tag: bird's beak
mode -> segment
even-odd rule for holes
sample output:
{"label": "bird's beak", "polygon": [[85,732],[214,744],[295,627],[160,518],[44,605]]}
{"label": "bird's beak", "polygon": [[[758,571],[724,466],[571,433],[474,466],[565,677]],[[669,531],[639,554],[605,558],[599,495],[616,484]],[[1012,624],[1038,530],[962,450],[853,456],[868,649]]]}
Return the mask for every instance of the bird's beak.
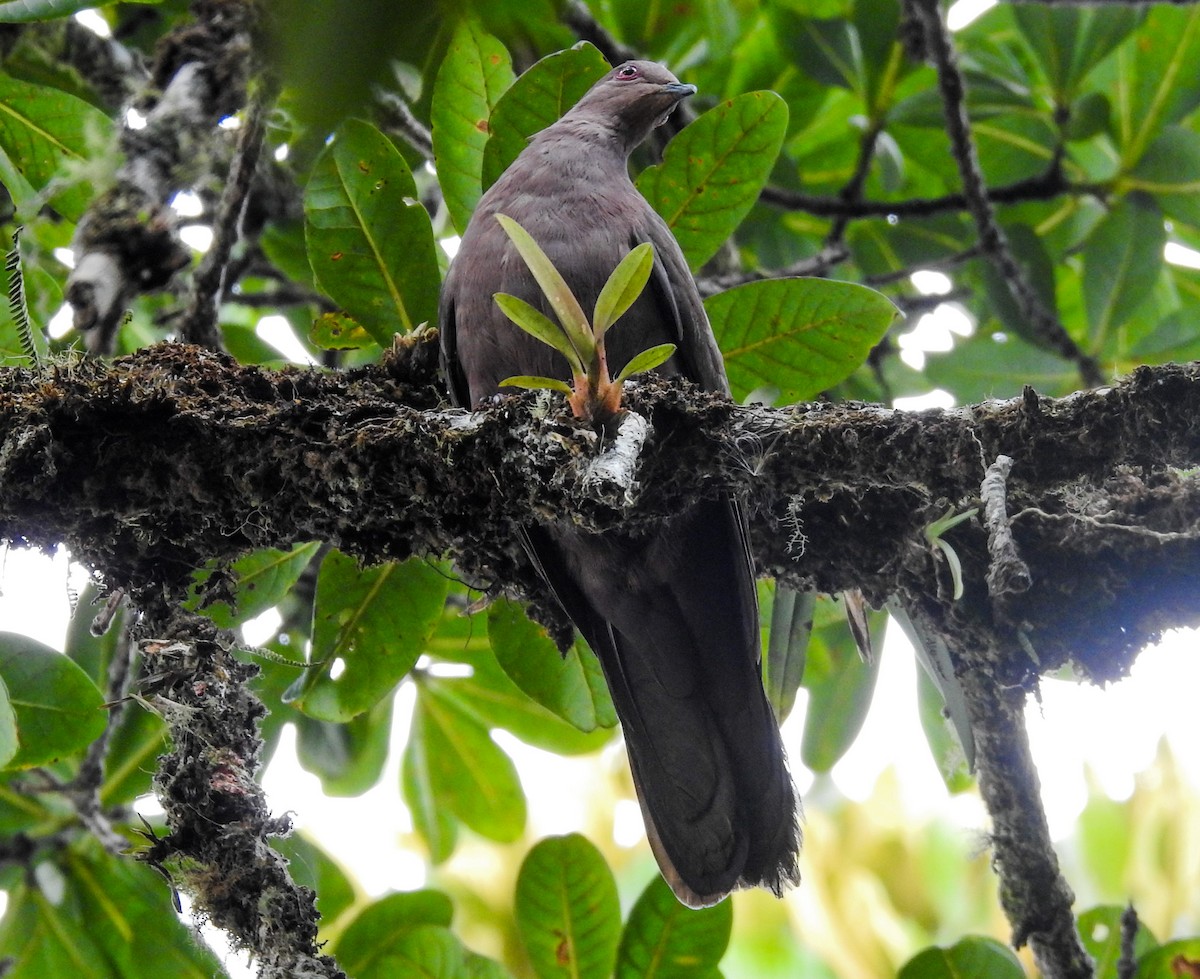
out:
{"label": "bird's beak", "polygon": [[697,87],[693,84],[684,83],[678,82],[673,82],[664,86],[664,92],[676,97],[679,101],[697,93]]}

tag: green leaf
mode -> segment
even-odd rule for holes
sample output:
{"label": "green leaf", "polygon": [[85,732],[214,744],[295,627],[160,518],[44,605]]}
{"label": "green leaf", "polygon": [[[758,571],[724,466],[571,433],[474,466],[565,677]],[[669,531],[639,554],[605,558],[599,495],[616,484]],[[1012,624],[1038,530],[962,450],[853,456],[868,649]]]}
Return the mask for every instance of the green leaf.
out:
{"label": "green leaf", "polygon": [[1136,979],[1180,979],[1181,971],[1176,960],[1181,958],[1188,963],[1200,962],[1200,938],[1192,937],[1166,943],[1148,952],[1137,964]]}
{"label": "green leaf", "polygon": [[[1055,266],[1040,235],[1030,226],[1023,224],[1011,224],[1004,227],[1014,259],[1045,310],[1052,314],[1057,313]],[[1046,347],[1046,340],[1030,328],[1028,317],[1022,314],[1007,281],[989,260],[981,263],[982,275],[989,308],[1004,327],[1036,346]]]}
{"label": "green leaf", "polygon": [[773,10],[776,26],[776,34],[797,67],[824,85],[841,87],[865,96],[863,72],[857,36],[851,24],[844,18],[819,18],[798,15],[795,11],[785,9],[783,5],[777,5]]}
{"label": "green leaf", "polygon": [[[801,748],[801,759],[811,770],[827,773],[849,748],[863,726],[873,695],[881,657],[878,653],[870,664],[863,662],[847,628],[836,615],[813,632],[810,640],[802,684],[810,693]],[[876,630],[881,620],[879,612],[869,616]],[[876,636],[875,649],[882,648]]]}
{"label": "green leaf", "polygon": [[265,225],[259,240],[262,251],[274,266],[288,278],[308,288],[318,289],[307,253],[304,220],[296,219],[276,220]]}
{"label": "green leaf", "polygon": [[19,738],[17,716],[9,696],[7,687],[0,676],[0,768],[6,767],[16,755],[19,749]]}
{"label": "green leaf", "polygon": [[166,725],[160,716],[134,703],[126,703],[123,714],[111,739],[105,761],[105,777],[100,789],[100,802],[106,807],[130,804],[137,798],[150,792],[157,759],[167,748]]}
{"label": "green leaf", "polygon": [[[360,571],[355,559],[333,550],[323,561],[317,583],[310,671],[298,682],[293,704],[310,716],[327,721],[345,721],[373,707],[412,669],[440,618],[448,586],[446,577],[437,567],[417,557]],[[340,659],[343,672],[334,680],[330,670]]]}
{"label": "green leaf", "polygon": [[661,877],[656,874],[634,905],[621,938],[616,969],[616,979],[669,979],[718,975],[717,967],[728,945],[733,921],[732,901],[724,901],[712,907],[696,910],[682,906]]}
{"label": "green leaf", "polygon": [[589,732],[599,727],[613,727],[618,720],[597,658],[579,639],[565,655],[561,654],[542,626],[529,619],[520,605],[507,599],[492,603],[488,610],[488,633],[492,649],[500,665],[517,686],[535,700],[582,731]]}
{"label": "green leaf", "polygon": [[[594,358],[595,343],[587,318],[570,288],[550,259],[533,238],[519,223],[505,215],[497,213],[495,217],[511,240],[552,307],[579,362],[587,365]],[[547,339],[542,341],[559,348]],[[502,294],[498,294],[495,301],[499,302]],[[517,324],[527,329],[524,323]],[[507,312],[502,304],[501,309]]]}
{"label": "green leaf", "polygon": [[1119,201],[1088,237],[1083,249],[1082,288],[1093,349],[1100,347],[1115,328],[1127,321],[1152,291],[1162,266],[1166,232],[1161,212],[1151,199],[1140,194],[1132,194]]}
{"label": "green leaf", "polygon": [[574,834],[543,839],[528,853],[520,869],[516,888],[515,913],[518,931],[538,979],[565,977],[572,979],[608,979],[615,965],[621,922],[616,886],[611,871],[599,851],[584,836]]}
{"label": "green leaf", "polygon": [[464,231],[482,191],[484,152],[490,135],[490,118],[504,92],[513,84],[514,78],[510,57],[504,45],[473,20],[464,20],[456,29],[436,78],[431,105],[432,140],[439,182],[452,222],[460,234]]}
{"label": "green leaf", "polygon": [[991,184],[1010,183],[1040,175],[1052,164],[1059,140],[1059,132],[1052,120],[1044,116],[1022,113],[978,121],[973,128],[981,169],[987,182]]}
{"label": "green leaf", "polygon": [[368,123],[350,118],[339,129],[332,144],[318,158],[304,193],[306,243],[310,262],[320,288],[359,322],[383,348],[389,346],[395,333],[409,333],[420,324],[436,320],[439,274],[430,217],[417,199],[417,188],[407,164],[388,138]]}
{"label": "green leaf", "polygon": [[707,111],[676,136],[667,147],[660,165],[645,169],[637,178],[637,187],[671,228],[692,270],[697,271],[726,242],[756,202],[778,156],[787,132],[788,114],[786,103],[772,91],[745,92]]}
{"label": "green leaf", "polygon": [[465,974],[466,979],[512,979],[512,974],[500,963],[466,949]]}
{"label": "green leaf", "polygon": [[309,339],[315,345],[326,350],[339,350],[362,349],[377,345],[375,338],[359,323],[351,317],[340,311],[322,313],[313,323],[309,331]]}
{"label": "green leaf", "polygon": [[356,971],[356,979],[393,979],[397,977],[419,977],[423,979],[463,979],[467,978],[466,950],[458,938],[447,927],[421,926],[403,932],[389,947],[387,954],[383,956],[369,969]]}
{"label": "green leaf", "polygon": [[537,309],[518,297],[503,293],[496,293],[493,298],[496,304],[513,323],[530,335],[556,350],[566,358],[573,374],[582,374],[586,372],[586,368],[580,356],[566,332]]}
{"label": "green leaf", "polygon": [[965,342],[960,344],[949,354],[927,356],[925,375],[929,383],[950,392],[958,403],[972,403],[990,398],[1005,398],[1018,396],[1026,385],[1032,385],[1044,396],[1061,396],[1078,389],[1078,369],[1070,362],[1013,336],[980,330]]}
{"label": "green leaf", "polygon": [[757,387],[769,385],[780,389],[780,400],[786,403],[813,398],[846,378],[865,361],[871,349],[882,339],[896,314],[896,308],[884,295],[854,283],[796,277],[750,283],[707,298],[704,305],[723,354],[734,398],[739,400]]}
{"label": "green leaf", "polygon": [[30,878],[11,891],[0,931],[0,958],[12,958],[7,976],[22,979],[69,976],[79,979],[150,979],[161,975],[181,979],[212,979],[226,975],[212,952],[196,941],[188,928],[173,912],[161,878],[147,866],[96,852],[93,846],[85,845],[58,851],[55,861],[44,860]]}
{"label": "green leaf", "polygon": [[101,636],[92,636],[91,625],[101,608],[99,589],[90,580],[80,593],[68,625],[64,646],[64,653],[82,669],[99,688],[106,684],[109,664],[120,634],[125,614],[123,609],[117,612],[108,631]]}
{"label": "green leaf", "polygon": [[590,87],[611,69],[596,47],[587,42],[581,42],[568,50],[558,52],[541,59],[519,76],[496,103],[490,119],[491,136],[484,150],[482,184],[484,189],[491,186],[524,149],[530,137],[556,121],[584,95]]}
{"label": "green leaf", "polygon": [[530,390],[552,390],[568,395],[573,394],[571,386],[558,379],[535,375],[515,375],[504,379],[499,382],[499,387],[517,387]]}
{"label": "green leaf", "polygon": [[45,764],[80,751],[102,734],[106,723],[101,692],[81,668],[64,655],[28,637],[11,633],[0,633],[0,677],[7,689],[11,708],[15,713],[20,749],[9,759],[8,767],[19,769]]}
{"label": "green leaf", "polygon": [[1130,807],[1127,803],[1114,800],[1101,793],[1092,792],[1078,818],[1075,833],[1082,868],[1099,893],[1120,893],[1125,890],[1131,867],[1136,863],[1135,848],[1138,839],[1133,831]]}
{"label": "green leaf", "polygon": [[594,335],[599,338],[629,309],[643,291],[653,268],[654,259],[653,246],[649,243],[641,243],[627,254],[609,276],[596,301],[592,322]]}
{"label": "green leaf", "polygon": [[1143,20],[1143,12],[1130,7],[1055,7],[1019,4],[1012,7],[1013,19],[1034,52],[1060,104],[1066,104],[1073,100],[1080,86],[1092,69]]}
{"label": "green leaf", "polygon": [[429,850],[431,863],[436,866],[450,857],[456,847],[458,822],[440,797],[441,784],[452,775],[442,774],[440,767],[435,778],[435,766],[442,764],[445,760],[433,758],[431,752],[441,745],[442,739],[428,733],[430,722],[425,712],[416,709],[412,717],[409,735],[402,760],[401,783],[403,798],[409,810],[416,832],[425,842]]}
{"label": "green leaf", "polygon": [[945,701],[927,670],[923,668],[917,670],[919,718],[937,768],[949,791],[955,794],[966,790],[974,784],[967,758],[954,726],[946,715]]}
{"label": "green leaf", "polygon": [[[450,897],[434,889],[389,894],[371,903],[356,915],[339,938],[333,951],[341,968],[354,977],[384,975],[379,969],[382,960],[399,949],[407,935],[418,929],[431,928],[446,929],[451,924],[453,909]],[[387,975],[407,975],[401,972],[394,972]]]}
{"label": "green leaf", "polygon": [[353,905],[356,899],[354,884],[339,864],[319,845],[301,831],[286,837],[278,837],[270,839],[270,845],[288,860],[288,872],[297,885],[311,888],[316,894],[316,905],[325,929],[334,923],[339,916]]}
{"label": "green leaf", "polygon": [[319,720],[301,715],[295,719],[297,730],[297,755],[302,767],[320,778],[325,795],[351,797],[360,795],[378,783],[387,758],[392,727],[393,698],[384,698],[367,711],[342,724]]}
{"label": "green leaf", "polygon": [[[205,607],[203,612],[221,628],[231,628],[235,625],[243,623],[276,606],[283,600],[320,549],[319,541],[296,545],[289,550],[269,549],[254,552],[234,562],[229,569],[235,579],[234,592],[236,611],[223,601]],[[209,572],[202,571],[198,575],[201,584],[207,579]]]}
{"label": "green leaf", "polygon": [[1129,182],[1132,187],[1153,195],[1165,214],[1200,227],[1200,132],[1175,126],[1165,128],[1147,148],[1145,153],[1130,173]]}
{"label": "green leaf", "polygon": [[459,704],[485,727],[502,727],[529,744],[564,755],[576,755],[594,751],[611,740],[616,727],[600,727],[589,733],[583,732],[534,700],[517,686],[502,669],[490,648],[483,648],[463,657],[472,667],[472,676],[442,681],[452,688]]}
{"label": "green leaf", "polygon": [[[1122,918],[1125,908],[1110,905],[1092,908],[1082,913],[1078,919],[1078,929],[1083,945],[1095,963],[1095,976],[1099,979],[1117,979],[1117,966],[1122,954]],[[1134,940],[1134,959],[1141,959],[1158,945],[1157,940],[1140,920]]]}
{"label": "green leaf", "polygon": [[[97,151],[99,141],[112,131],[113,122],[103,112],[83,100],[54,88],[26,83],[0,72],[0,152],[19,173],[20,180],[5,183],[21,213],[27,207],[37,207],[43,193],[49,193],[51,205],[69,221],[79,221],[94,195],[94,189],[81,177]],[[32,193],[26,195],[18,193],[20,187],[28,187]]]}
{"label": "green leaf", "polygon": [[790,713],[803,678],[808,644],[812,633],[816,593],[811,591],[800,591],[781,585],[776,585],[773,598],[771,623],[764,669],[764,685],[777,721],[781,725]]}
{"label": "green leaf", "polygon": [[931,947],[917,954],[900,969],[897,979],[962,979],[967,976],[991,979],[1025,979],[1025,972],[1016,956],[1010,949],[991,938],[971,936],[961,940],[949,948]]}
{"label": "green leaf", "polygon": [[622,368],[615,379],[616,384],[622,382],[634,375],[654,369],[669,360],[676,350],[676,344],[666,343],[653,346],[633,356]]}
{"label": "green leaf", "polygon": [[1119,46],[1108,74],[1097,87],[1113,92],[1113,103],[1116,108],[1117,138],[1123,164],[1127,169],[1141,158],[1146,148],[1167,125],[1178,122],[1200,104],[1200,75],[1194,68],[1200,61],[1200,6],[1179,7],[1157,6],[1148,12],[1133,42]]}
{"label": "green leaf", "polygon": [[434,678],[424,678],[419,685],[411,738],[419,734],[423,741],[422,751],[432,797],[474,831],[491,840],[506,843],[515,841],[525,829],[526,803],[513,761],[492,740],[489,733],[459,700],[451,683]]}

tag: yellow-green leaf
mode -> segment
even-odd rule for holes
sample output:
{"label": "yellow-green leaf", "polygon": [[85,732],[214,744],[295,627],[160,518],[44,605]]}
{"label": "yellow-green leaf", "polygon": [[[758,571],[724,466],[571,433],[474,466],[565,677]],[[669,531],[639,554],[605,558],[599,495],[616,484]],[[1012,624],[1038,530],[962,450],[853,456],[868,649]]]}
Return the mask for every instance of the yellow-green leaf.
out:
{"label": "yellow-green leaf", "polygon": [[561,328],[537,309],[518,297],[503,293],[495,293],[494,300],[503,313],[516,325],[527,333],[556,350],[566,358],[574,373],[583,373],[585,369],[579,355],[566,334]]}
{"label": "yellow-green leaf", "polygon": [[610,275],[597,299],[593,316],[593,332],[598,339],[629,309],[643,291],[653,268],[653,246],[649,243],[641,243],[626,255]]}
{"label": "yellow-green leaf", "polygon": [[676,344],[666,343],[651,347],[637,354],[626,363],[614,380],[619,383],[636,374],[651,370],[667,361],[673,354],[676,348]]}
{"label": "yellow-green leaf", "polygon": [[580,360],[586,364],[594,357],[594,342],[587,319],[571,289],[548,257],[529,233],[517,222],[506,215],[496,214],[496,218],[511,240],[553,308],[566,335]]}
{"label": "yellow-green leaf", "polygon": [[500,387],[517,387],[532,390],[551,390],[570,395],[573,391],[568,384],[558,379],[535,375],[515,375],[504,379],[498,383]]}

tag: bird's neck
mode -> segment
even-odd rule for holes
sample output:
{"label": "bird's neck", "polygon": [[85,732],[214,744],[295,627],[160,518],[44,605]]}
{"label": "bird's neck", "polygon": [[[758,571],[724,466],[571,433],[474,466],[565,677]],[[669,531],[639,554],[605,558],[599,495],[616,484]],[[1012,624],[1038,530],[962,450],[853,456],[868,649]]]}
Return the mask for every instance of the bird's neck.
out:
{"label": "bird's neck", "polygon": [[624,134],[618,130],[594,119],[575,118],[568,114],[533,138],[534,145],[540,142],[553,143],[557,154],[577,153],[581,156],[601,155],[607,162],[618,162],[623,165],[627,163],[632,148],[628,146]]}

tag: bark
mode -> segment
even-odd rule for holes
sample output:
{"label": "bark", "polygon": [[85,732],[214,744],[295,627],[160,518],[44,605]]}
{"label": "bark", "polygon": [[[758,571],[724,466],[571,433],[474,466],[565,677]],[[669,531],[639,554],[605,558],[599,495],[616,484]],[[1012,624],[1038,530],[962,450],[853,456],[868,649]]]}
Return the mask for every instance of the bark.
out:
{"label": "bark", "polygon": [[[1123,676],[1136,653],[1164,630],[1200,620],[1200,483],[1186,471],[1200,455],[1200,365],[1140,368],[1117,386],[1053,401],[1036,395],[944,411],[909,413],[867,405],[818,403],[777,410],[739,407],[676,384],[653,381],[631,389],[627,402],[651,427],[635,469],[618,457],[597,458],[609,447],[599,436],[572,423],[556,399],[524,394],[471,414],[446,407],[437,386],[434,343],[428,333],[399,346],[379,365],[343,373],[239,366],[222,354],[166,343],[105,365],[92,361],[0,373],[0,535],[43,548],[62,543],[109,582],[138,594],[181,591],[192,568],[210,559],[229,560],[252,549],[320,538],[369,562],[448,552],[481,588],[509,590],[540,603],[543,618],[555,617],[513,540],[515,524],[569,511],[590,528],[648,525],[700,498],[731,489],[747,495],[759,570],[804,588],[835,592],[858,587],[874,606],[891,596],[934,602],[958,644],[1015,650],[1002,665],[1007,683],[1072,661],[1096,682]],[[950,576],[924,531],[936,519],[980,504],[980,482],[1000,455],[1013,459],[1007,482],[1008,554],[1029,568],[1030,589],[989,593],[990,533],[980,516],[944,535],[964,564],[965,595],[952,602]]]}

